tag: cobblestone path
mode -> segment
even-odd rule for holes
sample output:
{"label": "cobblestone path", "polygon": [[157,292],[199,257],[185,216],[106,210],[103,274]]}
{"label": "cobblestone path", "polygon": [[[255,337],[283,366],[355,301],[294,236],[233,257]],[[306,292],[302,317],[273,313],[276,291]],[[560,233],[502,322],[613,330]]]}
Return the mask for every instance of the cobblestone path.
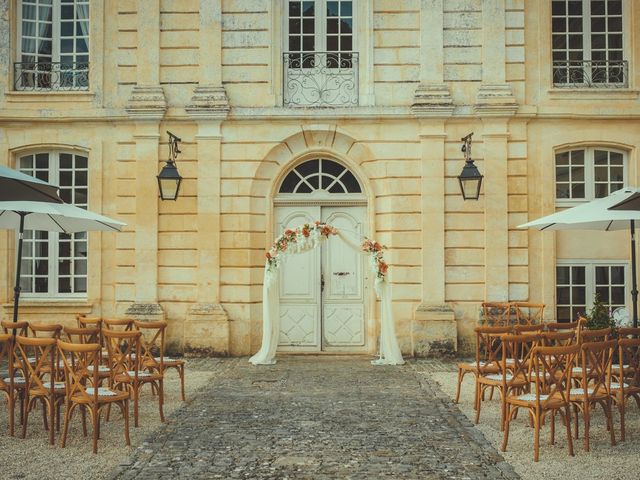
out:
{"label": "cobblestone path", "polygon": [[435,479],[518,478],[512,469],[431,382],[426,374],[433,365],[426,362],[413,362],[401,367],[371,366],[368,360],[358,357],[336,357],[280,356],[276,366],[253,367],[245,358],[220,361],[211,364],[219,371],[211,383],[169,419],[167,423],[136,451],[131,459],[114,472],[113,479],[148,478],[301,479]]}

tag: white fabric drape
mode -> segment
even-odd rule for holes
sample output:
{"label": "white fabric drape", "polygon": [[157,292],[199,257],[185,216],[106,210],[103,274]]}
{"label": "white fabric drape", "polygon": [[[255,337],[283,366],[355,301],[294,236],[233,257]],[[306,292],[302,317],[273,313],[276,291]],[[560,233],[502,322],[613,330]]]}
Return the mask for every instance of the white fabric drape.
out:
{"label": "white fabric drape", "polygon": [[[336,235],[355,251],[370,257],[370,265],[375,275],[374,287],[381,304],[380,327],[380,357],[371,363],[375,365],[402,365],[404,361],[397,341],[391,303],[390,290],[385,278],[377,277],[377,263],[370,253],[362,251],[361,247],[342,232],[338,231]],[[279,292],[277,277],[279,272],[277,268],[270,268],[267,261],[265,268],[263,287],[263,331],[261,348],[249,361],[255,365],[269,365],[277,363],[275,359],[280,329]],[[317,247],[325,237],[321,236],[314,236],[307,239],[299,239],[292,253],[299,253]],[[289,253],[282,252],[283,258]]]}

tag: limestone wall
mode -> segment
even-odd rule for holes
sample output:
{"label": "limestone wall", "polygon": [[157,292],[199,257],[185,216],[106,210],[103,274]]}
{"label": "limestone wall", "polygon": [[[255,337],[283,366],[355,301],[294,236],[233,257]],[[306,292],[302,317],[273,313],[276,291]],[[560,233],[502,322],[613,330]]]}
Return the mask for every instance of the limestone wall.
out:
{"label": "limestone wall", "polygon": [[[554,150],[567,145],[610,145],[628,152],[629,184],[638,185],[637,157],[640,71],[640,48],[635,34],[640,24],[640,9],[632,2],[625,2],[625,54],[631,65],[628,89],[560,91],[551,87],[549,2],[515,0],[375,0],[356,3],[356,49],[359,53],[359,107],[297,108],[282,107],[285,2],[277,0],[107,0],[91,7],[91,88],[85,92],[15,91],[13,73],[16,51],[16,3],[0,0],[0,164],[13,166],[23,152],[64,148],[87,152],[90,160],[90,208],[128,223],[122,234],[90,234],[90,284],[86,299],[23,298],[24,318],[72,323],[72,313],[168,319],[170,347],[242,356],[257,351],[261,339],[263,252],[274,240],[273,198],[282,176],[297,161],[313,154],[335,158],[353,170],[364,185],[368,198],[369,235],[387,245],[394,313],[404,353],[428,354],[431,339],[470,352],[480,304],[484,300],[527,300],[547,303],[547,318],[554,317],[556,258],[567,259],[584,245],[573,235],[519,231],[515,226],[554,210]],[[155,177],[167,158],[167,129],[182,138],[178,167],[184,179],[178,202],[159,202]],[[462,201],[457,178],[464,162],[460,139],[474,131],[472,156],[485,179],[480,201]],[[13,233],[0,232],[0,318],[10,317],[15,250]],[[596,236],[582,255],[599,258],[628,259],[625,235]],[[369,351],[375,354],[377,333],[374,328],[367,339]],[[370,313],[377,316],[376,300],[369,298]]]}

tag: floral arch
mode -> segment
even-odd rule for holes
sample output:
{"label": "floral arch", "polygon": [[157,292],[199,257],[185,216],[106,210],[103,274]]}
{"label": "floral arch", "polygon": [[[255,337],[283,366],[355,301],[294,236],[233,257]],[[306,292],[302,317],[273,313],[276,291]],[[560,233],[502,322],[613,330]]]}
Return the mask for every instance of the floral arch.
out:
{"label": "floral arch", "polygon": [[398,365],[404,363],[396,337],[391,305],[390,291],[387,281],[388,264],[384,260],[383,246],[377,242],[365,238],[359,246],[333,226],[316,221],[312,224],[305,224],[293,229],[287,229],[277,238],[270,250],[265,253],[266,258],[263,287],[263,331],[261,348],[249,361],[255,365],[263,364],[265,365],[274,364],[280,329],[279,294],[278,289],[278,270],[289,255],[304,252],[315,248],[331,234],[340,238],[354,250],[369,257],[371,268],[375,274],[374,287],[381,304],[380,358],[371,362],[377,365]]}

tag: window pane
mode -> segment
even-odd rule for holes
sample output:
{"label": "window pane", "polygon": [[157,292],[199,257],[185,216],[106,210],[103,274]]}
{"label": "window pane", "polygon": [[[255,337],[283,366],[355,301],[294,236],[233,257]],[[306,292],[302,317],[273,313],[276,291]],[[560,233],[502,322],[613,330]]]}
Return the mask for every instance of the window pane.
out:
{"label": "window pane", "polygon": [[575,305],[576,304],[580,305],[585,304],[586,298],[586,289],[583,287],[573,287],[572,290],[572,301],[571,303]]}
{"label": "window pane", "polygon": [[327,16],[339,16],[338,2],[336,1],[328,1],[327,4]]}
{"label": "window pane", "polygon": [[565,15],[566,13],[566,7],[565,0],[553,0],[552,3],[552,15]]}
{"label": "window pane", "polygon": [[302,6],[303,10],[303,16],[314,16],[314,2],[312,1],[304,1]]}
{"label": "window pane", "polygon": [[624,266],[612,266],[611,269],[611,283],[620,285],[625,283],[624,276]]}
{"label": "window pane", "polygon": [[572,0],[568,2],[568,14],[571,15],[582,15],[582,1],[580,0]]}
{"label": "window pane", "polygon": [[564,153],[560,153],[556,154],[556,164],[559,165],[568,165],[569,163],[569,152],[562,152]]}
{"label": "window pane", "polygon": [[562,305],[569,305],[571,302],[570,294],[570,290],[569,287],[558,287],[557,290],[557,304]]}
{"label": "window pane", "polygon": [[568,182],[570,179],[570,172],[569,167],[560,167],[556,168],[556,180],[559,182]]}
{"label": "window pane", "polygon": [[71,293],[71,281],[70,277],[60,277],[58,281],[58,285],[59,293]]}
{"label": "window pane", "polygon": [[301,23],[300,24],[300,19],[296,18],[289,20],[289,33],[300,33]]}
{"label": "window pane", "polygon": [[559,285],[568,285],[570,282],[570,271],[569,267],[565,266],[559,266],[557,267],[556,268],[556,283]]}
{"label": "window pane", "polygon": [[78,277],[74,279],[74,292],[79,293],[86,293],[87,289],[87,282],[86,278],[80,277]]}
{"label": "window pane", "polygon": [[292,17],[300,16],[301,14],[301,2],[299,1],[290,1],[289,4],[289,16]]}
{"label": "window pane", "polygon": [[571,267],[572,281],[573,285],[585,285],[585,267],[581,266],[574,266],[576,267]]}
{"label": "window pane", "polygon": [[341,16],[352,16],[352,2],[350,1],[345,1],[343,0],[341,3]]}
{"label": "window pane", "polygon": [[613,305],[624,305],[625,303],[625,288],[623,287],[611,287],[611,293],[610,304]]}

